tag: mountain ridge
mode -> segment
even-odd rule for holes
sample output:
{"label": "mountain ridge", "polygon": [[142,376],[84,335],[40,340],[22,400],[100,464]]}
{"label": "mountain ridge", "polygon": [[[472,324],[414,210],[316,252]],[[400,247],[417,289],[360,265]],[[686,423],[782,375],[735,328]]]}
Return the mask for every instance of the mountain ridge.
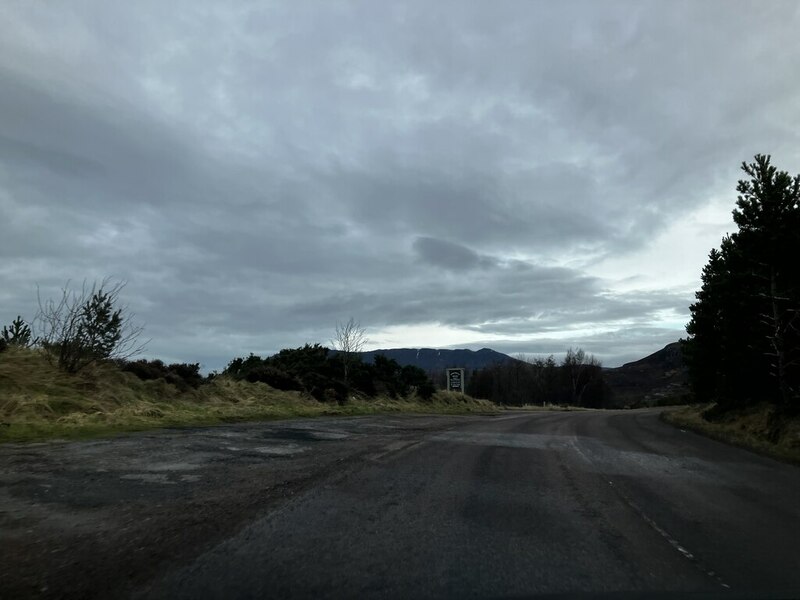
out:
{"label": "mountain ridge", "polygon": [[624,364],[619,367],[604,370],[604,376],[614,395],[614,405],[650,405],[666,399],[685,397],[689,392],[688,369],[683,359],[680,341],[668,344],[661,349],[641,359]]}
{"label": "mountain ridge", "polygon": [[428,372],[454,367],[469,369],[481,369],[496,364],[511,362],[518,360],[489,348],[483,348],[476,351],[465,349],[402,348],[393,349],[379,349],[360,353],[362,360],[373,362],[375,355],[383,355],[396,361],[403,366],[409,365],[418,367]]}

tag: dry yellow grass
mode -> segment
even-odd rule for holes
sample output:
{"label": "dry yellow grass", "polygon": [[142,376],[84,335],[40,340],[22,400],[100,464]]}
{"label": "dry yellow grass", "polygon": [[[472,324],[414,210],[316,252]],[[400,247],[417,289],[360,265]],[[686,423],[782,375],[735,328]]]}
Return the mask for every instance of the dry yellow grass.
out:
{"label": "dry yellow grass", "polygon": [[666,411],[661,415],[664,420],[674,425],[701,433],[709,437],[779,459],[800,464],[800,418],[789,418],[776,414],[773,405],[765,404],[729,412],[719,419],[712,422],[708,421],[702,416],[705,411],[713,407],[713,404],[691,406],[676,410]]}
{"label": "dry yellow grass", "polygon": [[197,389],[183,392],[162,380],[144,381],[109,364],[94,365],[75,375],[66,374],[47,362],[40,352],[32,350],[11,348],[0,354],[0,442],[60,438],[88,437],[163,427],[219,424],[227,422],[335,415],[352,415],[397,412],[452,413],[485,412],[497,410],[490,402],[440,391],[429,402],[418,399],[354,398],[344,405],[321,403],[303,393],[279,391],[264,384],[243,382],[221,377]]}

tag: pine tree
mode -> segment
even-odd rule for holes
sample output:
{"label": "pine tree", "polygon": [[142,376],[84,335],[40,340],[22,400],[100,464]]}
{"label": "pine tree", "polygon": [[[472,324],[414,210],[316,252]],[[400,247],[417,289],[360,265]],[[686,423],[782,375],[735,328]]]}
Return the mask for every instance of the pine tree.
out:
{"label": "pine tree", "polygon": [[797,407],[800,375],[800,281],[797,258],[800,253],[800,176],[792,177],[770,165],[770,156],[756,155],[754,162],[741,164],[749,179],[739,181],[737,207],[732,214],[739,230],[723,239],[720,250],[712,250],[702,276],[702,285],[691,308],[692,318],[686,329],[691,337],[683,345],[695,394],[701,400],[715,400],[724,408],[768,399],[786,408]]}
{"label": "pine tree", "polygon": [[32,337],[32,332],[30,327],[21,316],[17,316],[12,322],[10,326],[4,326],[0,334],[0,338],[8,345],[12,345],[24,347],[28,347],[36,342]]}

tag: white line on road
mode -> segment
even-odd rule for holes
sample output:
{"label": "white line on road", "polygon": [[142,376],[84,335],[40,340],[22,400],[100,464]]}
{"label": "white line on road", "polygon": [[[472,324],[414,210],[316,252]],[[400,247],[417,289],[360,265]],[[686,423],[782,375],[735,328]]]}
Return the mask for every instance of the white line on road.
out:
{"label": "white line on road", "polygon": [[693,564],[702,572],[706,575],[717,581],[723,588],[730,589],[730,586],[724,582],[720,576],[714,571],[705,567],[694,555],[643,511],[640,506],[624,493],[618,486],[614,486],[613,481],[608,481],[609,484],[626,504],[630,507],[655,531],[685,558]]}

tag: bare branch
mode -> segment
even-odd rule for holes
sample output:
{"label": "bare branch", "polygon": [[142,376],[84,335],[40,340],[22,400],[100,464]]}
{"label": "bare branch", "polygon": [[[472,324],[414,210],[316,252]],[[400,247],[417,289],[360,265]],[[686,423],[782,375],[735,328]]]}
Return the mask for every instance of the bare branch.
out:
{"label": "bare branch", "polygon": [[345,385],[348,381],[350,367],[354,361],[358,360],[358,356],[368,342],[365,329],[352,317],[345,323],[337,322],[334,338],[331,339],[332,346],[341,354],[343,364]]}
{"label": "bare branch", "polygon": [[56,360],[59,366],[69,372],[76,372],[94,362],[105,359],[122,359],[129,358],[143,351],[147,343],[139,341],[144,328],[133,323],[133,316],[126,305],[119,306],[119,295],[127,283],[123,282],[114,283],[110,278],[104,278],[99,285],[95,282],[90,288],[84,280],[79,292],[71,290],[69,280],[65,285],[58,300],[43,300],[37,285],[38,312],[34,322],[39,332],[40,343],[50,361]]}

